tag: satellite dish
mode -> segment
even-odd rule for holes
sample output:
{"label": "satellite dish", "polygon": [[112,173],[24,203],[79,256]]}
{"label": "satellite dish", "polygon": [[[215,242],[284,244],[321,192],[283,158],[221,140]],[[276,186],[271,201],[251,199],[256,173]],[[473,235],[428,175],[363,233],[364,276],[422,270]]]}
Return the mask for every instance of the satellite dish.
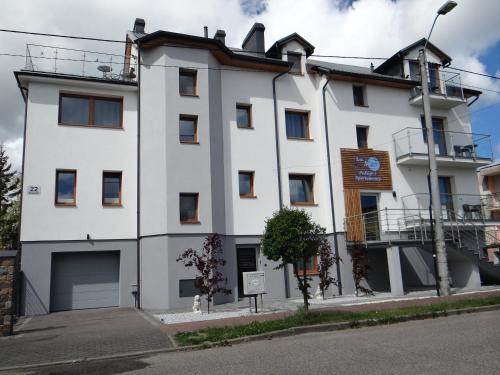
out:
{"label": "satellite dish", "polygon": [[111,70],[112,70],[110,66],[104,65],[100,65],[102,66],[98,66],[97,69],[101,72],[105,74],[111,72]]}

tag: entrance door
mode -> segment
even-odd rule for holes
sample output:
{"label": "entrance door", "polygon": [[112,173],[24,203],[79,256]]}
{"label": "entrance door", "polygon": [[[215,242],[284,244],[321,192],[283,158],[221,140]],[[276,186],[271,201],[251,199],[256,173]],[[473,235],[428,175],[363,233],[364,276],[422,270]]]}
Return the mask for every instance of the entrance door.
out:
{"label": "entrance door", "polygon": [[238,283],[238,297],[240,298],[244,297],[243,290],[243,275],[242,277],[243,272],[252,272],[257,270],[256,257],[256,247],[237,247],[237,261]]}
{"label": "entrance door", "polygon": [[363,216],[365,228],[365,232],[366,240],[369,241],[380,240],[380,232],[378,208],[378,199],[377,195],[361,194],[361,208]]}
{"label": "entrance door", "polygon": [[[447,156],[447,149],[445,136],[444,129],[444,124],[443,119],[432,117],[432,123],[433,133],[435,145],[435,152],[437,156]],[[422,116],[421,121],[423,131],[423,135],[424,141],[427,145],[427,138],[425,122],[424,118]]]}
{"label": "entrance door", "polygon": [[442,211],[442,215],[445,220],[453,218],[454,208],[453,203],[453,199],[451,185],[451,178],[447,177],[439,176],[438,181]]}

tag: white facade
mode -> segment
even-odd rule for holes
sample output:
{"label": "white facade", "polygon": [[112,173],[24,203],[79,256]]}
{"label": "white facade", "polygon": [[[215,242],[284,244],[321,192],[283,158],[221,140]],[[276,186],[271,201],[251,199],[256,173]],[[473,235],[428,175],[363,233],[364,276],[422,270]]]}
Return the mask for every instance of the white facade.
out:
{"label": "white facade", "polygon": [[[256,248],[255,269],[266,271],[266,279],[271,283],[269,299],[297,294],[292,273],[288,271],[289,284],[285,293],[286,279],[259,251],[259,241],[267,218],[280,208],[278,180],[280,174],[283,205],[290,206],[289,174],[314,175],[313,203],[298,207],[305,210],[332,235],[333,225],[330,197],[333,193],[336,228],[342,238],[346,213],[340,152],[342,148],[357,149],[356,125],[368,127],[368,148],[388,152],[393,190],[361,191],[378,195],[378,209],[403,209],[402,197],[427,192],[426,163],[400,157],[402,136],[392,136],[408,128],[421,129],[422,107],[412,102],[414,84],[404,82],[409,70],[408,60],[404,60],[402,76],[374,73],[362,68],[352,67],[343,72],[338,66],[320,74],[316,68],[324,63],[305,58],[315,49],[299,36],[291,36],[278,41],[273,56],[229,49],[216,39],[158,33],[135,35],[141,44],[139,85],[62,78],[19,74],[23,87],[28,88],[21,240],[29,250],[22,255],[28,279],[38,268],[29,260],[38,243],[67,243],[66,251],[72,251],[71,241],[112,241],[133,240],[125,252],[128,271],[137,267],[137,275],[129,276],[121,289],[120,305],[132,305],[133,284],[139,284],[140,303],[144,308],[169,309],[190,305],[192,298],[181,295],[182,281],[194,278],[194,272],[183,268],[175,259],[188,247],[199,248],[205,235],[216,232],[223,236],[227,264],[225,270],[233,295],[219,298],[218,303],[238,299],[238,248]],[[58,125],[59,93],[74,93],[123,98],[123,129],[107,129]],[[453,194],[480,194],[474,170],[478,161],[453,159],[440,163],[439,175],[451,177]],[[433,116],[443,118],[445,131],[472,133],[466,98],[462,97],[457,104],[432,107]],[[60,207],[54,205],[56,169],[77,169],[76,206]],[[388,247],[384,260],[375,257],[386,275],[380,283],[402,294],[404,276],[397,246]],[[104,207],[101,203],[103,171],[122,171],[122,207]],[[309,112],[309,139],[287,139],[285,114],[287,110]],[[198,193],[198,221],[184,224],[179,217],[179,197],[181,193]],[[179,142],[179,119],[181,115],[197,116],[197,142],[183,143]],[[196,70],[196,96],[179,95],[179,69]],[[354,292],[348,250],[340,238],[340,253],[344,258],[341,273],[345,294]],[[238,171],[254,172],[254,197],[240,197]],[[50,264],[48,260],[40,310],[26,308],[27,313],[50,312]],[[251,128],[238,128],[236,122],[237,104],[251,105]],[[300,74],[288,73],[287,52],[302,54]],[[354,106],[353,84],[363,85],[365,94],[365,106]],[[415,153],[426,153],[422,136],[413,134],[408,140]],[[464,281],[463,286],[476,286],[479,280],[477,265],[470,264],[476,278]],[[323,88],[328,81],[325,100],[329,139],[325,136]],[[40,195],[26,195],[27,186],[41,186]],[[442,58],[429,50],[428,61],[440,63]],[[407,59],[415,59],[419,46],[407,51]],[[184,44],[181,49],[172,45],[174,38],[181,38]],[[330,191],[328,168],[330,163],[334,190]],[[252,28],[249,39],[264,37]],[[133,248],[138,241],[137,256],[133,261]],[[83,245],[74,251],[92,251]],[[140,137],[138,150],[138,117],[140,121]],[[110,245],[96,251],[110,251]],[[330,149],[330,161],[327,156],[327,141]],[[277,138],[279,147],[279,164],[277,156]],[[421,256],[416,249],[413,258]],[[27,307],[33,297],[27,296]],[[140,230],[137,234],[138,211]]]}

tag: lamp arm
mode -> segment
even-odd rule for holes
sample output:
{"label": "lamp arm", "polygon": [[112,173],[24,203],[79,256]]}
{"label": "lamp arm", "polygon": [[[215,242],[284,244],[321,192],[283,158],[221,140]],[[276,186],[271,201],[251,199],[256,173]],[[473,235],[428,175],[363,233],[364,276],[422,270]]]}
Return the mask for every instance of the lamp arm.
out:
{"label": "lamp arm", "polygon": [[429,33],[425,43],[424,46],[424,50],[426,50],[427,45],[430,39],[432,32],[437,20],[440,15],[441,14],[437,14],[432,24],[432,26]]}

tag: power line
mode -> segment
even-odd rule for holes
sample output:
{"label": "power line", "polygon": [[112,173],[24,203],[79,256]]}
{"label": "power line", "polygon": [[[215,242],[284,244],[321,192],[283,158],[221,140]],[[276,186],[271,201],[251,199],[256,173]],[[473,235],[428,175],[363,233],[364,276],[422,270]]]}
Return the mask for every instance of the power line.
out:
{"label": "power line", "polygon": [[0,29],[0,32],[5,32],[10,33],[41,36],[56,37],[70,39],[76,39],[92,41],[106,42],[115,43],[120,43],[124,44],[128,42],[121,40],[116,40],[90,37],[74,36],[62,34],[41,33],[37,32],[30,32],[17,30],[7,29]]}
{"label": "power line", "polygon": [[448,66],[447,69],[451,69],[459,71],[468,73],[473,74],[490,78],[495,79],[500,79],[500,77],[499,77],[492,75],[475,72],[459,68],[455,68],[455,67]]}

